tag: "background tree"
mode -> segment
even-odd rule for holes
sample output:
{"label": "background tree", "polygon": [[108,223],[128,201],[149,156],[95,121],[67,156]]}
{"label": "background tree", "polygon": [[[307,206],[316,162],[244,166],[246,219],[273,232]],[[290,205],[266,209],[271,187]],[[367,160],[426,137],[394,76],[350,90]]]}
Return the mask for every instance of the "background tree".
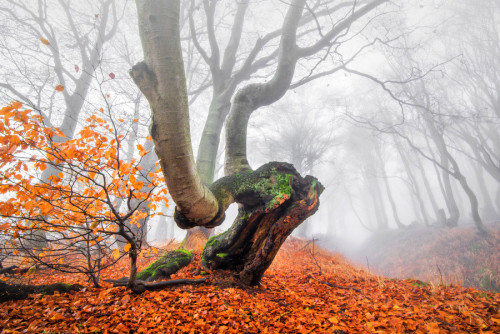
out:
{"label": "background tree", "polygon": [[[243,1],[234,6],[214,1],[192,1],[189,5],[189,14],[190,39],[208,70],[208,80],[203,80],[191,91],[198,92],[209,85],[213,89],[207,117],[199,143],[196,160],[197,169],[203,182],[208,185],[214,181],[214,172],[221,141],[222,128],[230,111],[233,99],[238,88],[245,82],[272,78],[279,54],[279,39],[283,31],[283,27],[273,24],[254,13],[256,5],[269,7],[269,11],[273,13],[279,5],[282,12],[286,10],[287,4],[277,4],[272,2],[255,4],[251,1]],[[358,26],[351,24],[377,4],[373,3],[358,12],[358,2],[344,1],[338,4],[328,0],[322,0],[307,6],[299,22],[300,31],[297,36],[302,40],[315,40],[314,44],[302,49],[297,59],[301,67],[294,77],[295,82],[290,84],[290,88],[296,88],[323,76],[334,73],[340,69],[340,64],[351,63],[363,49],[375,42],[366,43],[361,46],[349,42],[363,30],[364,26]],[[247,29],[248,23],[271,28],[267,29]],[[193,228],[188,231],[187,240],[201,229]],[[352,44],[351,48],[342,55],[341,50],[344,44]],[[210,231],[201,228],[207,237]]]}

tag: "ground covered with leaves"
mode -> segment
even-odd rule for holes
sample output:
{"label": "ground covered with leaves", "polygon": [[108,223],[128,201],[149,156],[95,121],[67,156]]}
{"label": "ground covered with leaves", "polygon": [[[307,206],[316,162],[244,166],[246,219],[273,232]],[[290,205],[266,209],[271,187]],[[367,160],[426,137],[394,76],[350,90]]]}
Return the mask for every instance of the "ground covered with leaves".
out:
{"label": "ground covered with leaves", "polygon": [[[230,333],[474,333],[500,333],[500,295],[456,286],[439,286],[414,280],[394,280],[373,275],[346,262],[341,256],[319,249],[307,241],[292,239],[285,243],[272,266],[266,273],[260,286],[251,288],[243,286],[225,271],[205,272],[199,267],[200,251],[193,263],[171,278],[187,278],[208,277],[206,283],[195,285],[180,285],[136,295],[122,287],[88,288],[78,292],[48,296],[33,295],[28,300],[2,303],[0,310],[0,333],[28,332],[33,333]],[[74,278],[40,272],[29,278],[32,283],[60,280],[76,282]],[[121,278],[124,271],[106,272],[107,277]],[[143,260],[142,268],[148,263]]]}

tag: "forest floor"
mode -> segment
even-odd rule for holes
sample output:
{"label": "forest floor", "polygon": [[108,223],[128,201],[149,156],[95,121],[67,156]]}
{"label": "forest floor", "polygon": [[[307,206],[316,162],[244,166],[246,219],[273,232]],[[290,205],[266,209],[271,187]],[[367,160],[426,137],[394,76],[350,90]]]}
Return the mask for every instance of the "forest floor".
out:
{"label": "forest floor", "polygon": [[394,278],[412,278],[436,284],[452,284],[500,293],[500,222],[486,225],[491,234],[487,238],[483,237],[477,233],[477,229],[471,225],[460,226],[449,228],[441,226],[421,227],[384,231],[376,233],[366,241],[362,249],[357,251],[351,258],[358,262],[370,267],[370,271],[383,276]]}
{"label": "forest floor", "polygon": [[[82,291],[48,296],[32,295],[28,300],[4,302],[0,308],[0,333],[265,333],[491,333],[500,333],[500,294],[451,285],[441,286],[412,279],[408,280],[390,279],[374,275],[347,262],[342,256],[328,252],[307,241],[289,238],[264,276],[259,287],[244,287],[224,271],[208,272],[206,284],[174,286],[137,295],[123,288],[104,287],[99,289],[88,287]],[[32,284],[37,284],[61,281],[85,284],[83,277],[62,275],[41,271],[24,279]],[[171,278],[199,278],[199,266],[200,252],[196,252],[196,260]],[[125,261],[119,270],[103,273],[108,278],[124,277],[128,268]],[[140,264],[141,269],[153,259],[143,259]]]}

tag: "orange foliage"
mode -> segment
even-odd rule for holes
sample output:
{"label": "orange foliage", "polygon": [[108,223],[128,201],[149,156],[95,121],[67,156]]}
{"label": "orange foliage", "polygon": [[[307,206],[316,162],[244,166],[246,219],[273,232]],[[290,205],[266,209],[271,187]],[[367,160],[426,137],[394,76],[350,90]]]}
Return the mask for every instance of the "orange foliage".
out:
{"label": "orange foliage", "polygon": [[[500,332],[499,311],[500,295],[481,292],[454,286],[444,287],[419,284],[422,282],[390,280],[375,276],[351,266],[340,256],[315,248],[304,241],[292,238],[281,249],[273,264],[263,277],[261,286],[253,288],[241,286],[234,278],[224,271],[207,272],[208,283],[201,285],[174,286],[158,291],[148,291],[140,295],[135,295],[124,288],[89,289],[71,294],[57,294],[53,296],[34,295],[31,300],[3,303],[0,311],[0,327],[6,333],[18,331],[39,332],[47,331],[81,333],[101,332],[114,333],[342,333],[494,333]],[[199,277],[203,269],[195,262],[172,277]],[[199,261],[201,255],[197,251],[195,261]]]}
{"label": "orange foliage", "polygon": [[[30,255],[38,261],[53,261],[73,253],[82,253],[81,249],[76,251],[72,247],[85,245],[90,251],[85,254],[109,252],[109,248],[114,242],[119,225],[138,225],[148,214],[140,205],[147,201],[152,209],[150,216],[154,216],[157,203],[167,203],[167,193],[160,169],[155,168],[144,172],[139,160],[125,161],[120,159],[121,142],[124,136],[114,133],[114,127],[105,120],[93,115],[86,120],[87,124],[70,140],[54,140],[65,136],[57,129],[44,126],[42,117],[32,114],[30,110],[22,110],[22,103],[16,102],[0,110],[0,214],[4,219],[0,227],[0,235],[11,241],[13,248],[31,237],[33,229],[50,234],[51,242],[48,248]],[[42,172],[51,166],[51,175],[45,180],[41,179]],[[125,251],[138,251],[138,245],[127,245]],[[126,210],[116,204],[120,199],[127,201]],[[113,254],[116,259],[125,254],[115,249]],[[74,263],[85,267],[87,259]],[[59,264],[60,268],[69,269]]]}

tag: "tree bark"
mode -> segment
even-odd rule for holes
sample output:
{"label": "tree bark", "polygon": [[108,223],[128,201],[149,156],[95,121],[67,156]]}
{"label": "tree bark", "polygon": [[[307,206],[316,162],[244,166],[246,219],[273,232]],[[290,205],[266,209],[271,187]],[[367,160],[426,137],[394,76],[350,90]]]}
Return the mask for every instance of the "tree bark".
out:
{"label": "tree bark", "polygon": [[268,105],[280,99],[287,91],[293,78],[297,59],[296,32],[301,16],[303,8],[305,4],[306,0],[294,0],[288,9],[283,25],[283,33],[280,42],[278,61],[277,69],[273,77],[269,82],[262,84],[250,84],[241,89],[235,96],[227,123],[226,128],[226,154],[225,171],[226,175],[251,169],[247,160],[246,143],[248,122],[251,114],[260,107]]}
{"label": "tree bark", "polygon": [[450,162],[448,152],[444,140],[442,136],[436,128],[431,114],[427,110],[422,113],[424,118],[425,123],[430,133],[431,137],[435,144],[438,150],[440,159],[440,164],[443,168],[442,173],[442,177],[444,189],[445,201],[447,205],[449,212],[450,216],[446,223],[450,226],[457,226],[460,216],[460,212],[457,205],[452,188],[450,179],[449,166]]}
{"label": "tree bark", "polygon": [[398,228],[404,228],[405,226],[401,221],[398,214],[397,207],[394,200],[392,193],[392,192],[388,179],[387,173],[385,167],[385,163],[381,155],[381,151],[379,146],[377,146],[377,155],[378,155],[381,172],[381,176],[383,180],[388,198],[390,203],[394,219]]}
{"label": "tree bark", "polygon": [[20,300],[28,298],[30,294],[37,293],[48,295],[52,294],[56,291],[63,293],[73,291],[80,291],[83,287],[77,284],[73,284],[57,283],[46,285],[22,285],[18,284],[10,285],[0,281],[0,303],[11,300]]}
{"label": "tree bark", "polygon": [[418,202],[421,214],[425,225],[429,225],[429,220],[427,211],[421,195],[420,188],[411,168],[408,158],[396,137],[395,139],[395,143],[401,158],[410,182],[413,186],[416,198]]}
{"label": "tree bark", "polygon": [[[150,130],[170,194],[177,205],[177,210],[196,225],[203,226],[211,224],[213,220],[221,217],[216,199],[203,183],[196,170],[191,144],[189,124],[189,115],[186,84],[180,39],[179,22],[179,16],[180,4],[179,0],[171,1],[158,1],[136,0],[139,23],[139,30],[144,52],[144,61],[135,65],[130,72],[133,79],[148,100],[152,111],[152,122]],[[216,223],[220,223],[220,218]]]}
{"label": "tree bark", "polygon": [[229,269],[237,273],[241,281],[246,284],[253,285],[259,284],[263,274],[272,262],[280,247],[291,232],[307,218],[317,211],[319,204],[319,196],[324,188],[314,177],[308,176],[302,178],[292,165],[285,163],[271,162],[254,171],[244,171],[222,179],[214,183],[211,188],[215,192],[226,195],[227,203],[233,200],[241,204],[239,210],[238,215],[232,226],[225,232],[209,239],[203,252],[203,264],[210,269]]}

